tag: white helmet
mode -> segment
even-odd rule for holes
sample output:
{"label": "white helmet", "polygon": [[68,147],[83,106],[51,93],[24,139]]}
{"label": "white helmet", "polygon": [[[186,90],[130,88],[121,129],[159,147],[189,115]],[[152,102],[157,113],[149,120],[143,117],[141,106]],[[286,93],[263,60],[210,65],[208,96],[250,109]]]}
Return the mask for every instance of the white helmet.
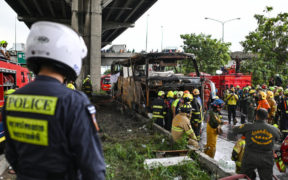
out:
{"label": "white helmet", "polygon": [[26,46],[26,54],[27,64],[29,63],[33,65],[39,63],[42,58],[55,61],[68,66],[73,71],[73,75],[75,80],[80,73],[82,65],[82,59],[86,57],[87,53],[87,48],[82,38],[73,30],[68,26],[57,23],[44,21],[40,21],[33,24],[27,39]]}

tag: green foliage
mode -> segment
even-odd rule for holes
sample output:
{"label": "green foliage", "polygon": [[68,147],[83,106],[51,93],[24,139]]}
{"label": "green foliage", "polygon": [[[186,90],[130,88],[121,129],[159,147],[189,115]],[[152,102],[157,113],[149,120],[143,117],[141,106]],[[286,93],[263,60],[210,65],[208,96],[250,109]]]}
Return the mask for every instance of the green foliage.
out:
{"label": "green foliage", "polygon": [[196,161],[184,163],[176,166],[165,167],[161,166],[157,168],[148,170],[144,166],[144,160],[150,158],[157,158],[153,150],[173,150],[186,149],[186,147],[183,148],[181,145],[172,143],[170,141],[167,137],[160,135],[157,134],[153,135],[148,135],[142,138],[137,137],[124,139],[109,139],[110,142],[105,141],[103,145],[103,149],[106,163],[107,164],[106,173],[106,178],[109,179],[172,179],[175,177],[180,176],[184,179],[206,179],[210,179],[210,177],[199,165]]}
{"label": "green foliage", "polygon": [[258,57],[244,62],[242,60],[241,71],[244,72],[249,72],[253,73],[253,83],[256,84],[267,83],[269,78],[270,77],[276,74],[283,74],[283,79],[285,82],[287,73],[286,66],[288,59],[288,55],[287,51],[288,45],[288,13],[280,13],[275,17],[271,17],[269,13],[274,9],[271,7],[266,7],[265,14],[266,12],[267,16],[257,14],[254,16],[257,21],[258,26],[255,31],[251,32],[246,36],[246,40],[240,43],[244,48],[244,52],[250,52],[254,53],[258,55]]}
{"label": "green foliage", "polygon": [[[187,53],[192,53],[196,56],[196,60],[199,68],[199,71],[202,72],[213,74],[219,69],[226,64],[227,64],[230,59],[229,50],[230,43],[222,43],[221,41],[214,39],[211,38],[211,35],[206,35],[202,34],[198,35],[194,34],[184,34],[186,35],[181,35],[181,37],[184,41],[184,51]],[[183,66],[184,68],[184,73],[194,72],[193,63],[188,60],[186,61],[185,61]]]}
{"label": "green foliage", "polygon": [[104,73],[104,75],[112,74],[111,73],[111,69],[107,69]]}

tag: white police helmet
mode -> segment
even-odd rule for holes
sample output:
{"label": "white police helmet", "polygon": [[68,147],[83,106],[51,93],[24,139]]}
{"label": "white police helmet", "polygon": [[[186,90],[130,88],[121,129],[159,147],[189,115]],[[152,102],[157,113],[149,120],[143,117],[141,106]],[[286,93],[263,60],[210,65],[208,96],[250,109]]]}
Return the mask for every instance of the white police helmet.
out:
{"label": "white police helmet", "polygon": [[[47,61],[51,60],[67,67],[67,69],[72,70],[73,77],[72,79],[76,78],[80,73],[82,65],[82,59],[86,57],[87,53],[87,48],[82,38],[73,30],[68,26],[57,23],[44,21],[40,21],[33,24],[27,39],[26,46],[26,57],[28,66],[32,64],[33,65],[29,67],[37,66],[37,63],[44,62],[46,58]],[[37,70],[35,73],[38,74]],[[30,69],[33,71],[33,68]]]}

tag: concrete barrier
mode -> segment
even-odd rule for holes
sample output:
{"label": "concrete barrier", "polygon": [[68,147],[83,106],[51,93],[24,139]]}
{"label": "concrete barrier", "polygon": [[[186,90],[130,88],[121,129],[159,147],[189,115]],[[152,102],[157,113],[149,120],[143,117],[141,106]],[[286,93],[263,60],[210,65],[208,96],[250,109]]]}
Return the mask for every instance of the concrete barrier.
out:
{"label": "concrete barrier", "polygon": [[[222,168],[219,165],[215,160],[211,158],[207,155],[199,150],[194,148],[193,146],[189,146],[188,144],[188,147],[192,152],[193,157],[192,158],[198,161],[200,165],[209,171],[216,179],[233,175],[235,173],[228,172],[226,171]],[[171,139],[172,139],[172,136],[170,132],[158,125],[154,123],[153,125],[153,129],[157,132],[163,134]]]}

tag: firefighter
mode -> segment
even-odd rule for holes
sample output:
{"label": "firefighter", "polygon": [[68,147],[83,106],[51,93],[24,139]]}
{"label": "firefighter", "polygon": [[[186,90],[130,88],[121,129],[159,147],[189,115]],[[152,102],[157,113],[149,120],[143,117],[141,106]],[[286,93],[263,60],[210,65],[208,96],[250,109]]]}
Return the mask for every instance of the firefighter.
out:
{"label": "firefighter", "polygon": [[266,98],[267,98],[267,94],[263,91],[260,91],[259,94],[259,99],[258,103],[257,110],[261,108],[263,108],[267,110],[268,111],[270,111],[270,107],[271,108]]}
{"label": "firefighter", "polygon": [[210,92],[208,85],[205,85],[204,92],[204,110],[207,111],[209,106],[209,102],[211,94],[211,90]]}
{"label": "firefighter", "polygon": [[255,116],[254,118],[255,111],[257,107],[256,98],[255,100],[256,95],[256,91],[253,89],[252,88],[249,92],[249,98],[248,96],[246,107],[247,105],[247,116],[248,122],[254,122],[254,120]]}
{"label": "firefighter", "polygon": [[8,43],[6,42],[8,41],[3,40],[2,42],[1,40],[0,53],[0,57],[2,57],[10,60],[10,55],[6,48],[7,48]]}
{"label": "firefighter", "polygon": [[185,139],[184,133],[188,138],[188,145],[192,145],[196,148],[198,149],[199,147],[199,143],[198,145],[197,139],[191,126],[189,118],[191,115],[192,108],[190,104],[189,103],[185,103],[180,109],[180,113],[176,115],[172,122],[172,127],[171,131],[172,137],[175,142],[180,142],[183,138],[184,137]]}
{"label": "firefighter", "polygon": [[270,124],[274,124],[275,115],[277,110],[277,104],[275,100],[274,101],[274,96],[272,91],[267,91],[267,99],[268,103],[271,108],[268,115],[268,123]]}
{"label": "firefighter", "polygon": [[196,135],[198,140],[200,140],[200,135],[201,125],[204,118],[203,113],[202,105],[198,100],[198,96],[199,98],[200,93],[198,89],[194,89],[193,91],[194,99],[193,98],[191,105],[192,103],[192,109],[193,107],[192,113],[191,124]]}
{"label": "firefighter", "polygon": [[246,86],[245,88],[243,88],[242,94],[239,99],[238,103],[240,108],[241,116],[241,124],[244,124],[246,120],[248,106],[247,105],[247,101],[249,97],[249,90]]}
{"label": "firefighter", "polygon": [[178,113],[179,111],[179,108],[183,102],[182,98],[184,93],[182,92],[184,91],[178,91],[177,95],[177,99],[174,100],[172,104],[173,119]]}
{"label": "firefighter", "polygon": [[212,158],[214,158],[216,150],[216,146],[218,135],[218,129],[221,124],[223,124],[222,120],[221,122],[221,117],[220,112],[224,105],[224,102],[220,99],[215,99],[211,105],[211,107],[212,107],[209,112],[209,119],[207,123],[207,144],[206,144],[204,153],[211,157]]}
{"label": "firefighter", "polygon": [[284,92],[284,97],[280,105],[279,105],[281,110],[281,114],[280,123],[279,122],[280,126],[280,129],[283,135],[282,141],[283,140],[284,140],[288,134],[288,90],[287,88]]}
{"label": "firefighter", "polygon": [[274,161],[273,158],[273,148],[275,140],[280,139],[280,131],[276,128],[274,126],[270,125],[265,122],[268,116],[268,112],[265,108],[261,108],[256,111],[256,121],[252,124],[244,124],[240,126],[233,128],[233,134],[244,134],[246,138],[246,146],[241,165],[241,169],[240,173],[245,174],[252,179],[256,178],[255,168],[256,170],[257,168],[260,179],[267,179],[271,180],[272,178]]}
{"label": "firefighter", "polygon": [[246,142],[245,141],[245,137],[243,134],[241,137],[236,143],[233,148],[231,159],[234,161],[235,161],[236,169],[236,173],[239,174],[240,174],[241,166],[244,153],[245,149]]}
{"label": "firefighter", "polygon": [[90,99],[92,96],[92,83],[90,77],[90,75],[87,75],[85,79],[83,81],[82,86],[82,90]]}
{"label": "firefighter", "polygon": [[166,111],[165,113],[166,108],[165,101],[164,102],[165,93],[164,91],[160,91],[158,92],[158,96],[152,103],[152,109],[153,115],[152,117],[155,123],[162,127],[164,127],[165,123],[164,119],[165,117]]}
{"label": "firefighter", "polygon": [[[85,94],[77,91],[73,91],[65,87],[63,83],[66,79],[74,81],[80,73],[82,64],[82,59],[87,55],[87,48],[82,38],[69,27],[61,24],[46,21],[42,22],[41,21],[32,25],[26,44],[26,52],[27,66],[33,73],[37,75],[36,79],[7,97],[2,114],[6,135],[6,158],[17,174],[17,179],[36,179],[40,180],[49,179],[60,179],[64,180],[73,179],[105,179],[105,164],[100,142],[97,131],[97,123],[95,117],[96,110]],[[21,106],[17,105],[13,102],[26,102]],[[61,44],[61,48],[54,45]]]}
{"label": "firefighter", "polygon": [[230,125],[231,123],[231,115],[233,116],[233,120],[234,126],[237,122],[236,117],[236,110],[238,98],[238,96],[239,95],[235,94],[235,90],[233,86],[231,89],[230,95],[229,93],[227,96],[226,101],[228,105],[228,120]]}
{"label": "firefighter", "polygon": [[167,96],[167,98],[165,102],[166,106],[165,124],[165,130],[166,128],[169,132],[171,130],[173,115],[172,108],[172,104],[174,100],[174,95],[173,91],[168,91]]}
{"label": "firefighter", "polygon": [[[278,105],[282,104],[283,102],[284,97],[283,93],[283,89],[282,87],[278,87],[276,91],[275,96],[274,98],[277,104]],[[280,118],[281,118],[282,106],[278,106],[277,110],[275,116],[274,122],[275,124],[279,124]]]}

